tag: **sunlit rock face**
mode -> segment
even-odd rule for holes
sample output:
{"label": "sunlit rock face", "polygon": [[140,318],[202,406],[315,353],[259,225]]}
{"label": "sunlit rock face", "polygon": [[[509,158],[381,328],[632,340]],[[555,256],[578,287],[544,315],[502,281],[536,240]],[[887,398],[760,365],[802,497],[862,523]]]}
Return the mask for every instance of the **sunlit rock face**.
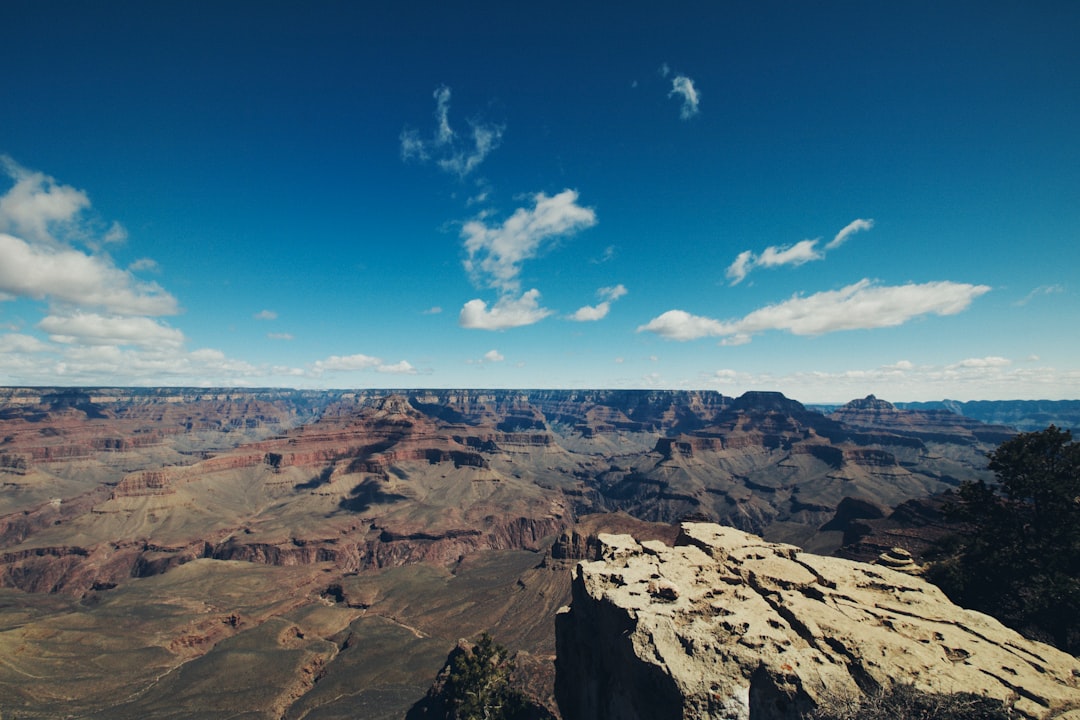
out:
{"label": "sunlit rock face", "polygon": [[1080,701],[1080,660],[1043,644],[1029,641],[988,616],[956,607],[933,584],[887,567],[809,554],[789,545],[769,543],[739,530],[706,523],[685,523],[674,548],[657,541],[636,542],[630,535],[600,535],[598,561],[580,563],[574,576],[572,605],[557,616],[557,694],[564,719],[724,718],[732,720],[795,719],[832,697],[855,696],[901,683],[935,693],[973,692],[1009,703],[1020,718],[1047,718]]}

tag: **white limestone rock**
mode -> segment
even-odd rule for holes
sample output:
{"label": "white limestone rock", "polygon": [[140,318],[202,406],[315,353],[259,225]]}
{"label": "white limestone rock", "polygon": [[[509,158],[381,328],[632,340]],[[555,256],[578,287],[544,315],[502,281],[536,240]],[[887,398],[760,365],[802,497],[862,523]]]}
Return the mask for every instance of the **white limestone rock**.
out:
{"label": "white limestone rock", "polygon": [[601,561],[580,563],[574,577],[572,607],[557,617],[557,692],[564,719],[722,718],[728,720],[795,719],[831,696],[849,696],[904,683],[935,693],[974,692],[1010,703],[1020,718],[1063,718],[1067,709],[1080,707],[1080,662],[1074,656],[1026,639],[989,616],[955,606],[937,587],[919,578],[887,567],[815,555],[730,528],[706,523],[685,523],[675,548],[654,541],[640,545],[628,535],[600,535]]}

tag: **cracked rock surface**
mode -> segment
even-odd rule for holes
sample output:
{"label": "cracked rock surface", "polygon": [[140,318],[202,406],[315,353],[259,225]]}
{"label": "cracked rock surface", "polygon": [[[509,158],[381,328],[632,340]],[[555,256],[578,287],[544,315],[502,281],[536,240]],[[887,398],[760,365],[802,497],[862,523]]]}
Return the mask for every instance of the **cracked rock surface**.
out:
{"label": "cracked rock surface", "polygon": [[630,535],[600,535],[600,561],[580,563],[574,575],[572,606],[557,618],[557,692],[564,719],[591,718],[721,718],[733,720],[795,719],[829,698],[848,697],[901,683],[935,693],[973,692],[1008,702],[1020,718],[1073,718],[1080,706],[1080,660],[1052,647],[1026,639],[989,616],[955,606],[934,584],[886,567],[809,554],[793,546],[773,543],[735,529],[707,523],[685,523],[674,548],[657,541],[636,542]]}

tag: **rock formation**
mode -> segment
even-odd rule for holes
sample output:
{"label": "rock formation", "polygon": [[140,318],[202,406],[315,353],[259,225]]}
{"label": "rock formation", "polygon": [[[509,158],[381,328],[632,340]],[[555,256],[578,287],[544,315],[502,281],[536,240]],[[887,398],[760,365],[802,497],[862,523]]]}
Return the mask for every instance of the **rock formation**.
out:
{"label": "rock formation", "polygon": [[572,605],[557,616],[557,694],[564,719],[721,718],[731,720],[793,720],[836,697],[853,697],[903,684],[931,693],[971,692],[1006,702],[1020,718],[1076,717],[1080,703],[1080,660],[1048,646],[1027,640],[990,617],[954,606],[936,587],[916,577],[884,567],[805,553],[793,546],[770,543],[736,529],[703,523],[685,523],[674,548],[655,541],[636,542],[630,535],[600,535],[600,561],[580,563],[574,577]]}

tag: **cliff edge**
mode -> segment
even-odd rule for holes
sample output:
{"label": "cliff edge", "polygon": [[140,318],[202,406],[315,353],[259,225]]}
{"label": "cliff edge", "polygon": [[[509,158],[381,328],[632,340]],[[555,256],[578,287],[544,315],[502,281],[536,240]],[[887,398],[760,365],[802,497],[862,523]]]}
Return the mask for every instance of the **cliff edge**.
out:
{"label": "cliff edge", "polygon": [[934,584],[886,567],[809,554],[794,546],[770,543],[739,530],[706,523],[685,523],[674,548],[657,541],[636,542],[630,535],[600,535],[600,561],[580,563],[573,579],[572,605],[558,614],[556,692],[564,719],[724,718],[730,720],[793,720],[829,701],[906,685],[931,693],[971,692],[1006,702],[1019,718],[1080,718],[1080,660],[1044,644],[1027,640],[989,616],[957,607]]}

